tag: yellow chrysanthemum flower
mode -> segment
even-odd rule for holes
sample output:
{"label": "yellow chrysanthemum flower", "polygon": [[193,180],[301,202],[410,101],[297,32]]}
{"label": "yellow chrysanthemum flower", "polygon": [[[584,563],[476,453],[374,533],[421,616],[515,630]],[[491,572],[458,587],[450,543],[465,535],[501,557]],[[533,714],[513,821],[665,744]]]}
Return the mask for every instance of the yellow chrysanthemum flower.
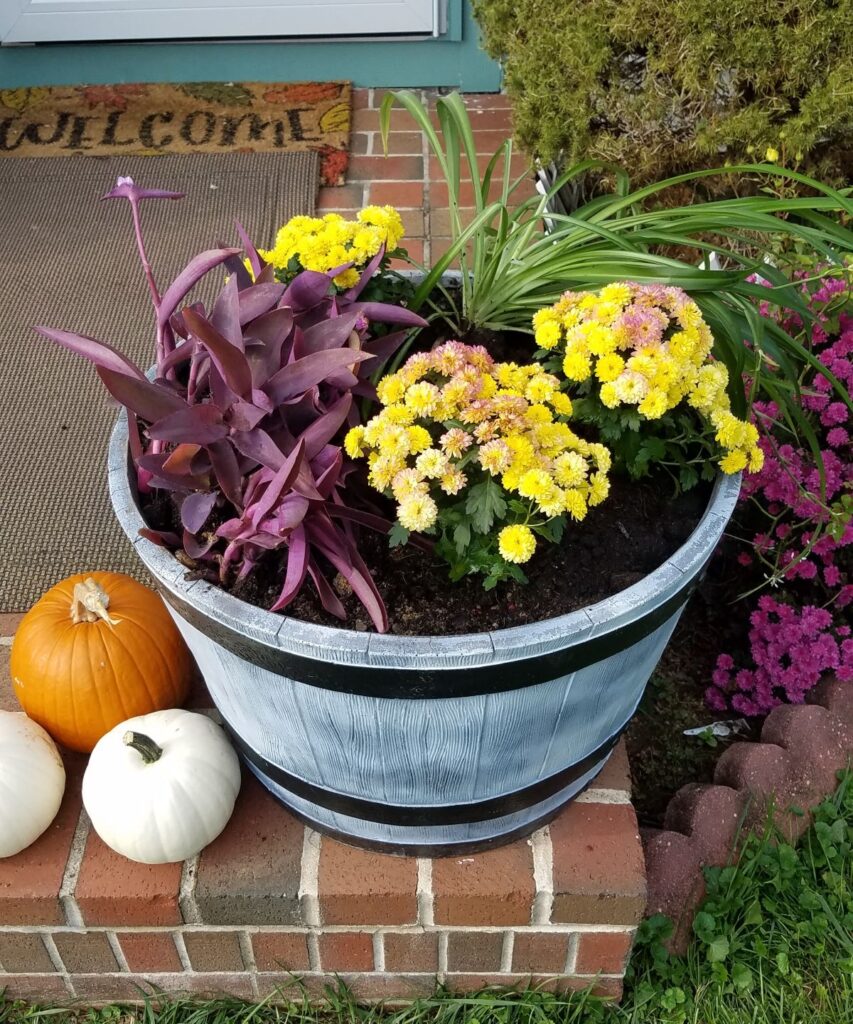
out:
{"label": "yellow chrysanthemum flower", "polygon": [[397,509],[397,519],[404,528],[414,532],[422,531],[430,528],[435,524],[438,513],[438,508],[435,502],[429,495],[415,494],[401,502]]}
{"label": "yellow chrysanthemum flower", "polygon": [[519,524],[505,527],[501,530],[498,536],[498,546],[500,554],[507,561],[517,564],[527,563],[536,550],[536,539],[530,528],[524,525]]}

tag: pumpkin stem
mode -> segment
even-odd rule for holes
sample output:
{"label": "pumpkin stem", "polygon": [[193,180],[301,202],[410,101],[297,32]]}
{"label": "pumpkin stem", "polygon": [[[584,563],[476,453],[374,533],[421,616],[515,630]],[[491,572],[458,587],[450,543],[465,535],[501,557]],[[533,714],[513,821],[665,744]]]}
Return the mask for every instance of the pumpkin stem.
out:
{"label": "pumpkin stem", "polygon": [[109,597],[107,593],[93,578],[89,577],[84,582],[75,584],[72,597],[70,612],[72,620],[75,624],[82,622],[94,622],[101,620],[106,622],[111,626],[117,625],[119,620],[111,618],[108,613]]}
{"label": "pumpkin stem", "polygon": [[152,764],[159,760],[163,753],[163,749],[150,738],[144,734],[128,731],[123,736],[123,743],[137,750],[146,764]]}

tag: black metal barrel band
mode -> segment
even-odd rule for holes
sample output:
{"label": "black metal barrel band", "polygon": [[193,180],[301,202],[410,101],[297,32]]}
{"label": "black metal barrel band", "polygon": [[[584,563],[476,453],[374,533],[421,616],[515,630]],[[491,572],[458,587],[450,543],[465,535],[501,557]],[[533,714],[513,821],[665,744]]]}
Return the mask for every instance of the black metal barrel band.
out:
{"label": "black metal barrel band", "polygon": [[391,805],[326,789],[292,774],[254,750],[226,721],[225,725],[233,742],[244,757],[263,775],[294,795],[337,813],[382,824],[414,827],[454,825],[490,820],[525,810],[555,795],[580,778],[609,754],[620,738],[624,727],[579,761],[542,780],[512,792],[484,800],[451,805],[415,806]]}
{"label": "black metal barrel band", "polygon": [[343,663],[327,661],[264,644],[206,613],[166,587],[159,587],[163,597],[181,617],[231,653],[259,667],[301,683],[328,690],[389,699],[421,699],[467,697],[519,689],[550,681],[589,666],[628,649],[668,621],[686,602],[701,579],[703,567],[687,578],[669,598],[634,621],[607,632],[583,639],[560,650],[507,661],[439,669],[426,669]]}

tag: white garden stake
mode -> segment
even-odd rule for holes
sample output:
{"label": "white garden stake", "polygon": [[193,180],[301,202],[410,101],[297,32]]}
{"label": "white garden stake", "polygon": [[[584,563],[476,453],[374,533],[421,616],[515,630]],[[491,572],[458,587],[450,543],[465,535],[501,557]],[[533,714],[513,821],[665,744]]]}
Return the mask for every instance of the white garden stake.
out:
{"label": "white garden stake", "polygon": [[151,864],[181,861],[197,854],[221,833],[231,816],[241,781],[240,764],[222,729],[205,715],[179,710],[164,710],[128,720],[111,730],[96,744],[83,779],[83,802],[98,836],[112,849],[131,860]]}
{"label": "white garden stake", "polygon": [[22,713],[0,711],[0,858],[10,857],[27,848],[45,831],[55,818],[63,797],[66,777],[63,763],[54,742],[43,728]]}

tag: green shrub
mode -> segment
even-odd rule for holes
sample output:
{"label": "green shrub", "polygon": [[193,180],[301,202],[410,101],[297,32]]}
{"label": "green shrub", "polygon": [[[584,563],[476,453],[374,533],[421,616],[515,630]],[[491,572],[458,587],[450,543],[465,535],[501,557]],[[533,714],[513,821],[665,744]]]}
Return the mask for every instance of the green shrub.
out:
{"label": "green shrub", "polygon": [[504,61],[507,88],[513,100],[518,140],[526,149],[549,161],[560,155],[567,165],[592,157],[623,164],[635,185],[690,169],[764,157],[767,150],[776,150],[781,163],[839,185],[849,176],[853,135],[853,0],[589,0],[474,0],[474,10],[482,27],[487,51]]}

